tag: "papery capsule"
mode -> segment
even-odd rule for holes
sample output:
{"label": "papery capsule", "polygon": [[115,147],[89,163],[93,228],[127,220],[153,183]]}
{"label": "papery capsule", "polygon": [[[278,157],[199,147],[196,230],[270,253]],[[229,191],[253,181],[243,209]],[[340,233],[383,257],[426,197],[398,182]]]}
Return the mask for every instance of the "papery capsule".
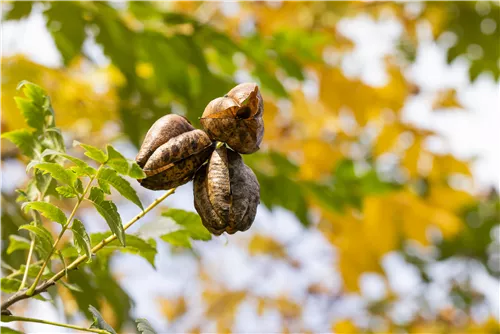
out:
{"label": "papery capsule", "polygon": [[231,148],[240,153],[245,154],[253,153],[259,149],[261,144],[264,132],[263,113],[263,100],[257,85],[253,83],[244,83],[235,87],[224,96],[213,100],[207,105],[200,121],[203,127],[212,140],[224,142],[228,144]]}
{"label": "papery capsule", "polygon": [[260,202],[260,187],[254,173],[243,161],[239,154],[224,147],[220,147],[213,152],[207,165],[202,166],[195,175],[194,182],[194,205],[201,218],[204,225],[212,234],[219,235],[224,232],[232,234],[238,231],[245,231],[251,226],[255,218],[257,207]]}
{"label": "papery capsule", "polygon": [[143,187],[154,190],[165,190],[177,187],[192,180],[196,171],[210,156],[214,148],[214,144],[205,132],[193,128],[186,118],[176,115],[167,115],[158,120],[147,133],[146,138],[136,158],[136,160],[143,169],[147,177],[139,181]]}
{"label": "papery capsule", "polygon": [[137,155],[136,160],[139,166],[144,167],[148,159],[154,152],[157,148],[171,139],[181,134],[195,129],[185,117],[174,114],[169,114],[158,119],[151,127],[147,133],[139,151]]}

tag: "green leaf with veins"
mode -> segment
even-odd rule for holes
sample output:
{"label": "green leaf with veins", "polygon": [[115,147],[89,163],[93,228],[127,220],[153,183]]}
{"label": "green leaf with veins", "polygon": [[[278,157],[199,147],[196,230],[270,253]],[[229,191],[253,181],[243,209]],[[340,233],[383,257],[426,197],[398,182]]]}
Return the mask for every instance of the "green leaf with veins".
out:
{"label": "green leaf with veins", "polygon": [[86,231],[84,224],[78,219],[73,219],[73,223],[71,228],[73,233],[74,239],[73,237],[73,242],[78,251],[79,255],[86,255],[88,258],[87,263],[92,261],[92,257],[91,244],[90,239]]}
{"label": "green leaf with veins", "polygon": [[103,168],[105,169],[101,169],[97,177],[100,182],[99,185],[103,182],[107,183],[117,190],[121,195],[135,204],[143,210],[142,204],[135,190],[131,186],[129,182],[120,176],[118,175],[116,171],[108,168]]}
{"label": "green leaf with veins", "polygon": [[29,224],[30,225],[23,225],[19,227],[20,231],[22,229],[27,230],[31,232],[35,235],[37,241],[35,243],[35,247],[38,253],[43,257],[47,257],[51,250],[54,243],[53,238],[51,234],[46,228],[41,225],[37,225],[37,226]]}
{"label": "green leaf with veins", "polygon": [[[119,251],[123,253],[127,253],[139,255],[149,262],[154,268],[155,266],[154,260],[157,253],[156,247],[156,243],[153,238],[147,241],[136,235],[126,234],[126,247],[121,247],[117,240],[112,241],[99,251],[96,255],[101,256],[108,257],[116,251]],[[111,234],[108,232],[106,233],[94,233],[90,235],[92,247],[94,246],[106,238]]]}
{"label": "green leaf with veins", "polygon": [[100,163],[104,163],[107,161],[108,157],[106,153],[105,153],[101,150],[93,146],[81,143],[77,141],[74,141],[73,146],[80,146],[86,150],[85,155],[94,160]]}
{"label": "green leaf with veins", "polygon": [[20,129],[1,134],[1,138],[7,139],[17,146],[21,153],[29,158],[33,158],[35,155],[35,151],[39,148],[39,144],[36,141],[33,133],[25,129]]}
{"label": "green leaf with veins", "polygon": [[94,204],[94,206],[99,213],[105,220],[113,233],[118,237],[118,239],[123,246],[125,246],[125,235],[121,219],[116,206],[113,202],[104,199],[104,194],[102,190],[96,187],[92,187],[88,199],[90,201]]}
{"label": "green leaf with veins", "polygon": [[59,156],[64,158],[74,163],[78,168],[76,170],[80,172],[76,174],[79,176],[86,175],[91,176],[95,175],[96,171],[93,167],[89,166],[86,162],[78,158],[72,156],[68,154],[60,152],[50,149],[45,149],[40,157],[43,158],[47,156]]}
{"label": "green leaf with veins", "polygon": [[7,254],[9,255],[13,252],[17,250],[26,250],[30,248],[30,240],[27,239],[18,235],[10,235],[9,238],[9,245],[6,251]]}
{"label": "green leaf with veins", "polygon": [[77,194],[73,188],[69,186],[65,185],[67,186],[60,186],[56,188],[56,191],[62,196],[66,198],[73,198],[77,196]]}
{"label": "green leaf with veins", "polygon": [[9,278],[1,278],[1,291],[8,293],[18,292],[16,291],[18,291],[20,286],[21,286],[21,281],[17,279]]}
{"label": "green leaf with veins", "polygon": [[117,334],[113,328],[105,321],[100,313],[94,306],[90,305],[89,306],[89,311],[92,313],[94,321],[91,326],[91,328],[97,328],[105,330],[111,333],[112,334]]}
{"label": "green leaf with veins", "polygon": [[163,212],[162,216],[170,218],[187,232],[189,237],[195,240],[202,240],[206,241],[211,239],[211,235],[209,231],[204,227],[198,214],[194,212],[186,211],[179,209],[175,209],[171,208]]}
{"label": "green leaf with veins", "polygon": [[45,172],[50,174],[53,178],[62,183],[73,187],[77,178],[76,174],[70,170],[66,169],[58,163],[46,162],[41,162],[34,165],[33,167],[37,169]]}
{"label": "green leaf with veins", "polygon": [[139,333],[144,334],[157,334],[155,330],[154,330],[152,326],[147,319],[143,318],[140,318],[135,321],[137,325],[137,330],[138,328]]}
{"label": "green leaf with veins", "polygon": [[24,208],[25,212],[29,209],[38,211],[45,217],[52,221],[54,221],[64,226],[68,220],[65,215],[59,208],[52,204],[47,202],[29,202],[24,204]]}

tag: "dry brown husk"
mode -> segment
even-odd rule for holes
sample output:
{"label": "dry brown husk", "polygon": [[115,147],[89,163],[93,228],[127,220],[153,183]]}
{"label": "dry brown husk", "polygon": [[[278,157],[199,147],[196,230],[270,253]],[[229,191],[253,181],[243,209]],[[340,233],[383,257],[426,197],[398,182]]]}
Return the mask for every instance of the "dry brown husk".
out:
{"label": "dry brown husk", "polygon": [[148,132],[137,156],[136,160],[143,169],[147,176],[145,179],[139,180],[140,184],[146,188],[154,190],[164,190],[174,188],[188,182],[193,178],[196,171],[209,157],[214,148],[214,144],[210,139],[206,133],[201,130],[194,129],[187,119],[181,116],[175,115],[167,115],[156,121]]}
{"label": "dry brown husk", "polygon": [[245,154],[253,153],[259,149],[261,144],[264,132],[263,111],[263,100],[257,85],[253,83],[244,83],[235,87],[224,96],[214,99],[207,105],[200,121],[203,127],[212,140],[224,142],[234,150],[240,153]]}
{"label": "dry brown husk", "polygon": [[204,225],[212,234],[219,235],[225,232],[232,234],[238,231],[245,231],[251,226],[255,218],[257,207],[260,202],[260,187],[253,171],[243,163],[241,156],[237,153],[222,146],[213,152],[208,163],[200,168],[194,177],[194,205],[201,218]]}

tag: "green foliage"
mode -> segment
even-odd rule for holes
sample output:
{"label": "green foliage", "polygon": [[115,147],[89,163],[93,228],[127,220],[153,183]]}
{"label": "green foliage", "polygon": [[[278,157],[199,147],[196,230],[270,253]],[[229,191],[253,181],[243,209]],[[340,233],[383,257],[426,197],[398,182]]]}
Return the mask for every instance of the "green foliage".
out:
{"label": "green foliage", "polygon": [[92,258],[91,243],[88,235],[82,222],[78,219],[74,219],[71,227],[73,234],[73,240],[74,244],[80,255],[86,255],[88,258],[87,262],[91,262]]}
{"label": "green foliage", "polygon": [[[154,260],[157,253],[156,246],[156,242],[152,239],[147,241],[137,236],[129,234],[126,234],[125,237],[126,242],[126,246],[121,246],[116,240],[106,245],[103,249],[99,251],[98,256],[108,257],[116,251],[124,253],[136,254],[142,257],[147,261],[155,268]],[[93,233],[90,237],[92,246],[94,246],[106,238],[110,236],[110,232],[104,233]]]}
{"label": "green foliage", "polygon": [[[8,327],[1,326],[0,328],[0,332],[3,334],[23,334],[22,332],[12,329]],[[23,3],[22,1],[21,3]]]}
{"label": "green foliage", "polygon": [[77,177],[75,173],[71,171],[64,168],[64,167],[57,163],[45,162],[37,163],[37,164],[33,167],[51,175],[53,179],[58,181],[71,187],[74,187]]}
{"label": "green foliage", "polygon": [[47,19],[47,26],[53,28],[49,30],[59,51],[61,52],[65,65],[68,65],[76,56],[80,54],[81,49],[86,36],[85,31],[85,19],[80,7],[74,3],[70,2],[59,2],[51,5],[44,13],[44,14]]}
{"label": "green foliage", "polygon": [[129,160],[127,159],[112,146],[108,144],[106,148],[107,151],[108,159],[105,163],[117,172],[123,175],[126,175],[136,179],[146,178],[146,175],[143,170],[139,167],[135,161]]}
{"label": "green foliage", "polygon": [[27,239],[21,236],[15,235],[10,235],[9,238],[9,245],[6,251],[8,255],[17,250],[25,250],[29,249],[30,245],[30,241]]}
{"label": "green foliage", "polygon": [[199,215],[193,212],[185,211],[184,210],[171,208],[166,211],[162,212],[162,216],[172,219],[175,223],[182,227],[182,230],[186,232],[187,236],[195,240],[201,240],[206,241],[211,239],[211,235],[206,228],[202,225],[201,219]]}
{"label": "green foliage", "polygon": [[[455,34],[457,38],[455,43],[448,51],[448,62],[452,62],[456,58],[463,55],[470,61],[471,65],[469,69],[470,80],[473,81],[483,72],[490,72],[497,81],[500,76],[500,70],[499,66],[500,56],[500,44],[498,31],[500,24],[500,7],[497,2],[484,1],[480,3],[469,1],[455,2],[448,4],[448,30]],[[488,23],[491,28],[488,28]]]}
{"label": "green foliage", "polygon": [[37,144],[34,137],[32,133],[26,129],[20,129],[9,132],[1,134],[1,138],[6,138],[17,146],[23,155],[27,156],[29,158],[33,158],[34,154],[37,150],[35,148]]}
{"label": "green foliage", "polygon": [[31,232],[36,236],[35,243],[35,248],[42,258],[46,258],[50,253],[52,246],[54,242],[53,238],[50,232],[44,227],[40,225],[36,226],[31,224],[29,225],[24,225],[19,228],[21,230],[27,230]]}
{"label": "green foliage", "polygon": [[304,187],[321,205],[327,209],[335,211],[342,212],[347,205],[361,210],[362,205],[362,201],[365,196],[385,193],[391,191],[396,190],[400,185],[382,181],[375,170],[370,166],[364,166],[365,170],[357,172],[355,162],[347,159],[339,162],[333,171],[331,181],[325,185],[309,182],[303,182]]}
{"label": "green foliage", "polygon": [[261,189],[261,200],[264,205],[271,210],[276,207],[280,206],[294,213],[301,223],[306,227],[310,224],[308,216],[308,206],[300,182],[295,178],[299,168],[285,157],[275,152],[268,154],[256,153],[250,156],[245,156],[245,161],[254,171],[258,179]]}
{"label": "green foliage", "polygon": [[78,194],[76,192],[73,187],[69,186],[59,186],[61,187],[57,187],[56,190],[60,195],[66,198],[72,198],[77,197]]}
{"label": "green foliage", "polygon": [[95,175],[97,171],[93,167],[89,166],[86,162],[78,158],[72,156],[68,154],[50,149],[45,149],[42,154],[40,158],[44,158],[48,156],[59,156],[64,158],[74,163],[77,166],[70,168],[78,175],[76,176],[81,176],[85,175],[91,177]]}
{"label": "green foliage", "polygon": [[103,217],[113,233],[118,237],[118,239],[123,246],[125,246],[125,233],[122,224],[121,218],[118,212],[115,204],[111,201],[104,199],[104,193],[101,189],[96,187],[92,187],[88,199],[94,206],[101,216]]}
{"label": "green foliage", "polygon": [[80,146],[86,150],[85,155],[90,158],[102,164],[103,164],[107,161],[108,157],[106,153],[99,149],[93,146],[85,144],[80,143],[76,141],[73,144],[73,146]]}
{"label": "green foliage", "polygon": [[166,242],[174,246],[189,248],[191,248],[192,247],[191,242],[189,238],[189,232],[188,232],[184,230],[177,230],[161,236],[161,239]]}
{"label": "green foliage", "polygon": [[21,286],[21,281],[17,279],[3,278],[1,278],[1,290],[4,292],[9,293],[16,292],[18,291],[20,286]]}
{"label": "green foliage", "polygon": [[67,219],[65,215],[59,208],[52,204],[47,202],[29,202],[24,205],[25,212],[30,209],[38,211],[45,217],[50,220],[58,223],[64,226],[67,222]]}
{"label": "green foliage", "polygon": [[116,334],[116,331],[104,320],[102,316],[96,308],[91,305],[89,307],[89,311],[92,313],[94,321],[91,326],[91,328],[96,328],[103,329],[107,331],[112,334]]}
{"label": "green foliage", "polygon": [[140,318],[136,320],[137,328],[140,334],[156,334],[156,332],[151,325],[147,319],[143,318]]}
{"label": "green foliage", "polygon": [[32,9],[33,3],[32,1],[15,1],[17,2],[12,2],[10,5],[12,6],[10,10],[5,12],[4,19],[7,20],[19,20],[25,18],[30,14]]}
{"label": "green foliage", "polygon": [[500,201],[497,194],[494,194],[485,201],[469,207],[463,210],[462,216],[466,223],[463,230],[454,237],[441,240],[438,244],[439,256],[439,260],[444,260],[458,255],[475,259],[481,262],[493,276],[500,277],[500,273],[490,261],[495,252],[491,251],[498,244],[498,240],[495,241],[494,228],[499,226],[500,218]]}
{"label": "green foliage", "polygon": [[[100,185],[106,184],[110,185],[114,188],[124,197],[129,200],[143,210],[142,204],[135,190],[131,186],[128,181],[118,175],[116,171],[108,168],[105,168],[100,170],[97,176]],[[105,186],[104,192],[109,192],[109,188]]]}

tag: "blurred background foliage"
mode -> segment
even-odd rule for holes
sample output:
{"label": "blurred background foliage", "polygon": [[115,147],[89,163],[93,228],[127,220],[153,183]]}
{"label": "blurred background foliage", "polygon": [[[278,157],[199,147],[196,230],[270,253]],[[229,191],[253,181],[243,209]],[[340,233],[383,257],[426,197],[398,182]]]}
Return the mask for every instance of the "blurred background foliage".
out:
{"label": "blurred background foliage", "polygon": [[[233,290],[209,276],[201,260],[197,279],[202,287],[202,306],[187,303],[184,295],[154,301],[169,325],[165,330],[230,332],[234,327],[239,305],[249,300],[260,317],[271,309],[279,313],[283,332],[330,331],[347,334],[368,331],[427,333],[499,332],[497,308],[491,306],[472,282],[473,272],[485,272],[493,280],[500,276],[499,203],[497,191],[475,188],[469,161],[463,161],[450,154],[433,152],[425,142],[442,135],[404,120],[402,109],[423,89],[404,74],[415,61],[421,43],[417,29],[425,24],[435,40],[446,40],[447,62],[468,61],[470,84],[483,75],[499,79],[499,32],[500,8],[497,2],[434,2],[414,4],[387,2],[250,2],[227,4],[213,2],[4,2],[5,22],[22,20],[41,12],[61,58],[61,66],[50,68],[20,54],[2,58],[2,132],[25,127],[15,107],[16,84],[25,78],[45,88],[52,99],[58,123],[69,143],[73,138],[99,147],[117,140],[138,146],[153,121],[168,113],[184,114],[195,126],[207,103],[243,80],[259,83],[265,99],[265,136],[261,151],[244,159],[254,170],[260,182],[262,204],[270,210],[280,207],[290,211],[308,231],[318,231],[336,253],[334,264],[342,283],[340,288],[332,288],[330,282],[316,282],[289,296],[270,297],[256,294],[252,288]],[[72,272],[69,280],[83,289],[84,293],[58,288],[66,316],[74,319],[90,305],[97,305],[109,323],[125,332],[132,330],[130,319],[134,304],[108,266],[109,259],[98,259],[89,269]],[[381,84],[370,84],[358,76],[348,75],[341,65],[344,58],[349,57],[357,44],[340,30],[342,20],[362,16],[377,22],[389,18],[400,23],[401,32],[395,42],[395,51],[383,56],[387,80]],[[409,316],[395,316],[407,296],[394,292],[382,259],[393,252],[399,254],[422,281]],[[304,267],[278,238],[249,231],[245,242],[235,243],[254,257],[270,257],[272,266],[291,266],[299,277]],[[25,254],[6,254],[8,236],[28,219],[15,207],[13,191],[4,185],[2,192],[2,253],[4,266],[20,266]],[[330,311],[354,295],[362,295],[360,280],[366,273],[377,274],[388,293],[376,300],[366,299],[358,308],[364,319],[336,316]],[[462,109],[455,89],[433,90],[434,110]],[[317,302],[318,316],[329,327],[314,330],[303,325],[304,305]],[[438,287],[448,296],[450,302],[435,308],[426,296]],[[2,140],[2,165],[21,158],[13,146]],[[449,266],[458,273],[445,282],[432,271],[438,265]],[[203,307],[202,320],[181,321],[195,307]],[[172,248],[172,256],[186,255],[186,251]]]}

